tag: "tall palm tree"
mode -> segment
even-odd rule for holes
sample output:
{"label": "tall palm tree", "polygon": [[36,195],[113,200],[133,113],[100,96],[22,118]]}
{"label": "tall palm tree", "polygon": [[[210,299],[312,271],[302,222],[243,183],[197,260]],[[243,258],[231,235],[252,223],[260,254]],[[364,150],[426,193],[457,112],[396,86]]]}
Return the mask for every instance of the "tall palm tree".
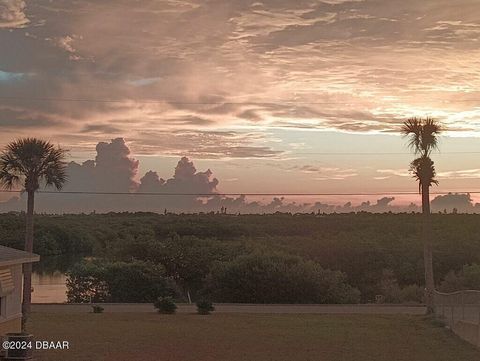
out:
{"label": "tall palm tree", "polygon": [[423,216],[422,227],[422,235],[424,246],[424,258],[426,298],[427,312],[430,313],[434,312],[433,295],[435,286],[434,282],[433,263],[433,256],[431,236],[430,205],[430,186],[439,184],[435,178],[436,174],[434,163],[430,157],[433,150],[438,149],[438,137],[442,131],[442,128],[438,122],[431,118],[411,118],[404,122],[401,131],[404,136],[409,137],[409,142],[408,144],[415,154],[420,156],[410,163],[410,170],[419,185],[419,191],[422,196],[422,212]]}
{"label": "tall palm tree", "polygon": [[[29,252],[33,252],[33,234],[34,198],[35,192],[39,189],[41,184],[45,186],[52,186],[60,191],[67,178],[65,158],[66,151],[60,148],[57,148],[49,142],[33,138],[24,138],[12,142],[7,145],[0,157],[0,184],[3,188],[11,189],[17,186],[23,186],[27,196],[25,251]],[[26,331],[26,322],[30,314],[31,294],[31,286],[32,264],[24,264],[24,278],[22,312],[22,330]]]}

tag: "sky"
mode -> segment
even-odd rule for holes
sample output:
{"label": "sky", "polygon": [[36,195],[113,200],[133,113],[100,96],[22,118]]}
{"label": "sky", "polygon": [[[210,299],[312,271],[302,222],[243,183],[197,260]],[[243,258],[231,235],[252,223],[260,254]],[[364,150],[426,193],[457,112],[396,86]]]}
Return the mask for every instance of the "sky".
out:
{"label": "sky", "polygon": [[[417,185],[408,173],[408,166],[413,157],[399,134],[400,124],[410,116],[433,116],[447,129],[440,141],[440,151],[433,155],[440,184],[434,191],[479,191],[480,67],[480,8],[477,0],[351,0],[297,1],[289,0],[162,0],[114,1],[0,0],[0,147],[18,137],[34,135],[48,140],[69,150],[69,158],[80,165],[99,156],[98,144],[117,144],[125,158],[137,160],[136,169],[127,171],[136,190],[145,174],[152,171],[165,180],[175,179],[175,168],[183,157],[188,157],[200,174],[209,174],[207,183],[217,180],[211,192],[259,193],[352,193],[416,191]],[[377,201],[375,197],[336,196],[300,201],[335,203]],[[89,178],[78,174],[69,187],[85,188]],[[417,196],[397,197],[391,202],[404,205],[419,201]]]}

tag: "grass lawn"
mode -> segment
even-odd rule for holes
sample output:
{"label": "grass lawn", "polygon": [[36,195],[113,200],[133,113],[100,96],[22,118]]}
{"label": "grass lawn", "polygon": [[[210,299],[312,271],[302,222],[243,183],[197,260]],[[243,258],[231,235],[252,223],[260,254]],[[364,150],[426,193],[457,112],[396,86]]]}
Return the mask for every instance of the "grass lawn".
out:
{"label": "grass lawn", "polygon": [[66,340],[70,342],[70,351],[36,351],[37,361],[59,361],[200,361],[324,361],[471,361],[480,360],[480,351],[421,316],[333,315],[311,315],[215,314],[208,316],[181,314],[173,316],[143,313],[63,314],[51,314],[37,313],[32,315],[31,330],[37,339],[53,341]]}

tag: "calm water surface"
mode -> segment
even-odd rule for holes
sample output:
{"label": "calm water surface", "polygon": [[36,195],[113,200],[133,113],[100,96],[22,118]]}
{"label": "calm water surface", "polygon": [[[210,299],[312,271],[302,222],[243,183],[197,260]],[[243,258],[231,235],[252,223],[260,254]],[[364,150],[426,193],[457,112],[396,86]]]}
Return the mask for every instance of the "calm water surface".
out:
{"label": "calm water surface", "polygon": [[32,298],[32,303],[65,303],[67,299],[66,296],[66,271],[76,263],[82,260],[83,256],[46,256],[41,258],[40,262],[34,265],[32,280],[32,285],[33,289]]}
{"label": "calm water surface", "polygon": [[50,274],[40,274],[35,272],[32,276],[32,287],[33,285],[32,302],[35,303],[62,303],[66,302],[66,278],[65,274],[59,271],[56,271]]}

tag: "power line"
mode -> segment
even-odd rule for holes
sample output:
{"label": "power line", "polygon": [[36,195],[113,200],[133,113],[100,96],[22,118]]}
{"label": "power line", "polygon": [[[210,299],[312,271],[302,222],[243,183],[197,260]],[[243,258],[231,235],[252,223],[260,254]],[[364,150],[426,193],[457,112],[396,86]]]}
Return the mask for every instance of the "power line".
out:
{"label": "power line", "polygon": [[[325,102],[291,101],[285,100],[279,100],[275,102],[249,102],[245,101],[241,102],[229,101],[224,102],[218,101],[179,101],[164,99],[166,100],[141,100],[128,98],[126,99],[100,99],[78,98],[39,97],[0,96],[1,100],[37,101],[66,102],[71,102],[106,103],[123,103],[131,101],[140,104],[159,104],[188,105],[293,105],[340,105],[359,104],[361,100],[348,102],[342,101],[335,102],[331,101]],[[480,99],[460,99],[452,101],[446,100],[436,101],[442,103],[449,104],[471,102],[480,102]],[[424,103],[428,101],[422,100],[391,100],[395,102],[418,103]],[[363,101],[371,101],[375,99],[366,99]]]}
{"label": "power line", "polygon": [[[237,192],[219,193],[177,193],[155,192],[113,192],[79,191],[37,191],[37,193],[44,194],[52,194],[59,195],[63,194],[78,195],[117,195],[140,196],[188,196],[201,197],[224,196],[371,196],[394,195],[419,195],[418,192],[401,191],[385,192],[372,192],[350,193],[284,193],[280,192],[260,193]],[[480,191],[445,191],[441,192],[431,192],[430,195],[444,195],[452,193],[467,194],[480,194]],[[25,192],[22,190],[0,190],[0,193],[20,193]]]}
{"label": "power line", "polygon": [[0,99],[7,100],[34,101],[70,102],[80,102],[103,103],[123,103],[131,101],[140,104],[162,104],[185,105],[259,105],[297,104],[314,105],[342,104],[345,105],[345,102],[301,102],[289,101],[267,102],[234,102],[204,101],[175,101],[166,99],[164,100],[150,100],[126,99],[94,99],[74,98],[32,97],[26,98],[26,97],[4,96],[6,97],[1,96]]}
{"label": "power line", "polygon": [[[392,156],[396,155],[407,156],[412,156],[412,154],[408,152],[290,152],[287,150],[276,150],[277,154],[288,157],[289,156],[317,155],[322,156]],[[197,152],[193,151],[173,152],[164,151],[166,155],[184,156],[195,156],[199,154],[204,154],[206,153]],[[452,152],[441,152],[435,153],[435,156],[449,155],[468,154],[480,154],[480,151],[456,151]],[[259,158],[265,160],[270,160],[267,158]],[[273,159],[279,160],[277,157]],[[283,160],[287,161],[289,158]]]}
{"label": "power line", "polygon": [[[374,156],[393,155],[400,155],[411,156],[411,153],[403,152],[310,152],[300,153],[295,152],[291,153],[287,153],[286,155],[338,155],[359,156],[370,155]],[[439,152],[434,155],[457,154],[480,154],[480,151],[454,151],[452,152]]]}

